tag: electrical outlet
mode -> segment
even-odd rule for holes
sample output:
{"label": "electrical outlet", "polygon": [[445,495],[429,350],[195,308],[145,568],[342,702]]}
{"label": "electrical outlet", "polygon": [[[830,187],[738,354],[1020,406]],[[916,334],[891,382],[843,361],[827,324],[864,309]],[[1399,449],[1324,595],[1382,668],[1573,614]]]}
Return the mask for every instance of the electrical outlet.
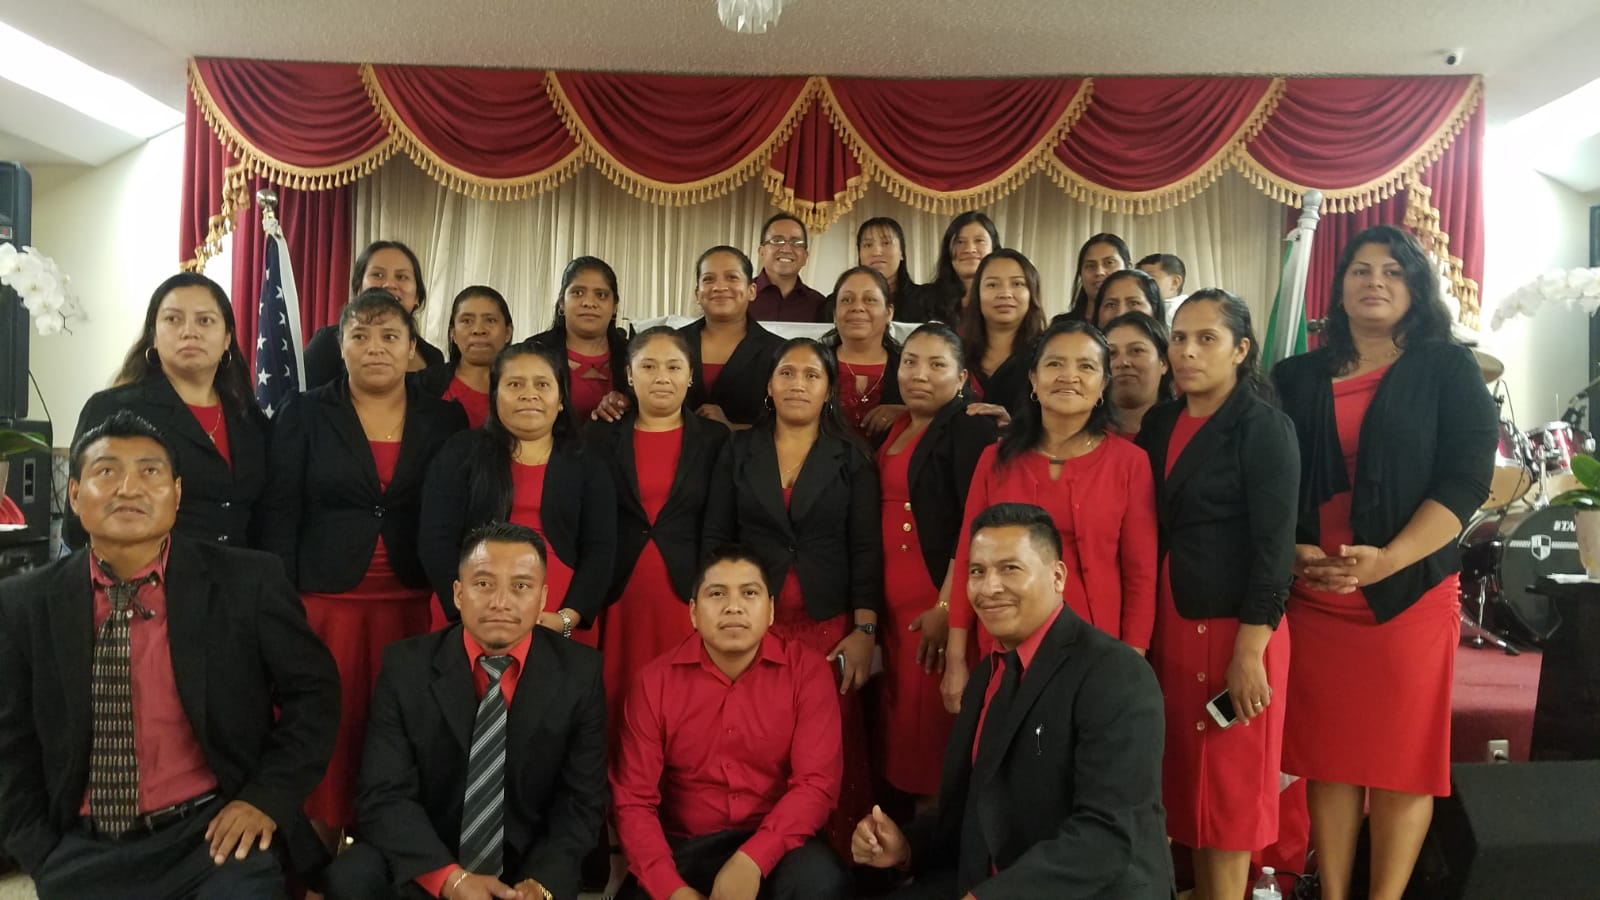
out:
{"label": "electrical outlet", "polygon": [[1487,741],[1486,754],[1486,761],[1490,763],[1509,762],[1509,741],[1504,739],[1495,739]]}

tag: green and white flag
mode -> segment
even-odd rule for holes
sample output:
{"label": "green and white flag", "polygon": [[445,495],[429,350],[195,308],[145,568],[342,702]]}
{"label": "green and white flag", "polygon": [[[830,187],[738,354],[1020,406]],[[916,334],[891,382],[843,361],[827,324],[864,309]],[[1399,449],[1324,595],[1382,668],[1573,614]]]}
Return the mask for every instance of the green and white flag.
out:
{"label": "green and white flag", "polygon": [[1311,248],[1320,214],[1321,194],[1317,191],[1306,191],[1302,201],[1302,213],[1296,227],[1286,234],[1280,268],[1280,280],[1264,338],[1263,361],[1267,370],[1285,358],[1307,351],[1307,322],[1305,310],[1306,282],[1309,270]]}

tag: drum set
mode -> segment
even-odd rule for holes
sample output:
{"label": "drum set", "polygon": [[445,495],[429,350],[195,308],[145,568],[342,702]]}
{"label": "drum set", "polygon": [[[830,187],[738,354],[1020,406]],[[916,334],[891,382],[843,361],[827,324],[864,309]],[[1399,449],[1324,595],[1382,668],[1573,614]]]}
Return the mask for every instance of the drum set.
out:
{"label": "drum set", "polygon": [[1573,509],[1549,504],[1552,498],[1579,485],[1571,467],[1574,454],[1594,452],[1594,438],[1580,428],[1584,409],[1579,403],[1600,385],[1600,377],[1579,392],[1560,419],[1521,431],[1508,411],[1509,399],[1499,378],[1504,366],[1486,353],[1475,351],[1487,381],[1495,383],[1494,397],[1502,415],[1489,496],[1458,539],[1461,552],[1461,615],[1465,626],[1475,634],[1470,643],[1477,648],[1493,645],[1515,656],[1521,647],[1539,646],[1562,624],[1553,603],[1531,590],[1541,576],[1584,572],[1578,552]]}

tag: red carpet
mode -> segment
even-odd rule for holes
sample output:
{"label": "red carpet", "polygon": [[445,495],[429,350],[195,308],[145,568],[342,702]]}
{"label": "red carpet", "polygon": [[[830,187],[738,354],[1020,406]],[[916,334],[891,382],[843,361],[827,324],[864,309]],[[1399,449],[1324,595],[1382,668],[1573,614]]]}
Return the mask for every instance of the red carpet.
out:
{"label": "red carpet", "polygon": [[1452,762],[1485,762],[1488,740],[1503,739],[1510,741],[1510,758],[1515,761],[1527,761],[1542,657],[1537,652],[1525,651],[1519,656],[1509,656],[1497,648],[1475,649],[1463,641],[1456,655],[1452,726]]}

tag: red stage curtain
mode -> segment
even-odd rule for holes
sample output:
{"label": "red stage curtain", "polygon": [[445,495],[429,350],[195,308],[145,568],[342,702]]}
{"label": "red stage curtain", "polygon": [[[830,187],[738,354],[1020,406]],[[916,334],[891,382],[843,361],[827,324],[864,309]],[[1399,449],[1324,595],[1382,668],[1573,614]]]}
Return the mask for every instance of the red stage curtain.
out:
{"label": "red stage curtain", "polygon": [[1282,81],[1268,78],[1115,78],[1094,80],[1092,99],[1081,118],[1055,148],[1050,173],[1075,198],[1105,207],[1141,213],[1154,212],[1188,200],[1213,182],[1233,160],[1241,146],[1266,122],[1282,89]]}
{"label": "red stage curtain", "polygon": [[918,200],[937,213],[985,204],[1008,192],[1038,169],[1048,153],[1082,111],[1087,95],[1083,79],[1043,79],[936,81],[829,79],[824,93],[836,126],[865,168],[901,200]]}
{"label": "red stage curtain", "polygon": [[1414,221],[1410,211],[1419,208],[1422,197],[1409,195],[1408,224],[1413,224],[1440,257],[1450,264],[1450,275],[1456,295],[1462,300],[1464,323],[1477,324],[1480,307],[1480,288],[1484,257],[1483,185],[1482,181],[1485,116],[1480,106],[1458,137],[1432,166],[1421,173],[1420,181],[1431,190],[1430,211],[1439,214]]}
{"label": "red stage curtain", "polygon": [[[349,297],[352,256],[353,214],[352,210],[353,188],[347,185],[325,191],[306,191],[271,184],[279,197],[277,212],[288,246],[300,302],[303,340],[308,340],[317,328],[334,322]],[[253,205],[234,223],[232,249],[232,301],[242,350],[253,367],[254,341],[257,325],[257,311],[265,266],[265,236],[261,226],[260,209]],[[250,178],[248,185],[249,196],[269,184],[261,178]]]}
{"label": "red stage curtain", "polygon": [[181,202],[178,258],[183,268],[199,272],[207,259],[219,251],[218,242],[226,229],[226,221],[233,210],[220,203],[225,193],[227,168],[232,161],[197,108],[193,94],[187,98],[184,130],[184,185]]}
{"label": "red stage curtain", "polygon": [[774,205],[798,216],[812,229],[824,229],[847,211],[870,185],[859,163],[830,125],[823,101],[818,97],[804,114],[790,139],[776,149],[768,166],[766,181]]}

